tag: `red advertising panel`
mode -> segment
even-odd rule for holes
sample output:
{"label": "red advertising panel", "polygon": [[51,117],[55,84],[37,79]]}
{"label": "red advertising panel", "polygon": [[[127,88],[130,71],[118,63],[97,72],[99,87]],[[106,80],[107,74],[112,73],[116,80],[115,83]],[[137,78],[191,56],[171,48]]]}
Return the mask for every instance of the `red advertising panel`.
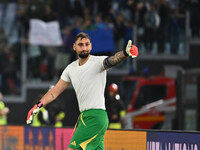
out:
{"label": "red advertising panel", "polygon": [[73,135],[73,129],[70,128],[66,129],[62,128],[59,128],[55,129],[55,136],[56,142],[55,140],[56,150],[66,150],[70,142]]}
{"label": "red advertising panel", "polygon": [[23,150],[24,148],[24,127],[20,126],[0,126],[0,150]]}

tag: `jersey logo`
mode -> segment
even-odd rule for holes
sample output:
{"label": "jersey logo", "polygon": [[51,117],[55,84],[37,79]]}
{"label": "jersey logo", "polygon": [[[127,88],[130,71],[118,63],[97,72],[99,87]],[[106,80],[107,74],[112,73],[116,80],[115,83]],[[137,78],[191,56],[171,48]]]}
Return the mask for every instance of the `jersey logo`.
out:
{"label": "jersey logo", "polygon": [[76,142],[74,141],[70,143],[71,145],[76,146]]}

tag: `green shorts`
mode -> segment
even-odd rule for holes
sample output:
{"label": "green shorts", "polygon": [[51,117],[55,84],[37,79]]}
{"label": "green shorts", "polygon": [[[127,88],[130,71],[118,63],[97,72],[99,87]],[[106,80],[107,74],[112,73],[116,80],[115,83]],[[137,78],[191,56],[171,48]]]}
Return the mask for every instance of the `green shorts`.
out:
{"label": "green shorts", "polygon": [[99,109],[90,109],[92,110],[88,110],[84,111],[80,114],[77,128],[74,134],[68,147],[75,149],[82,150],[104,150],[104,144],[103,139],[104,141],[104,135],[108,127],[108,120],[107,113],[105,110]]}

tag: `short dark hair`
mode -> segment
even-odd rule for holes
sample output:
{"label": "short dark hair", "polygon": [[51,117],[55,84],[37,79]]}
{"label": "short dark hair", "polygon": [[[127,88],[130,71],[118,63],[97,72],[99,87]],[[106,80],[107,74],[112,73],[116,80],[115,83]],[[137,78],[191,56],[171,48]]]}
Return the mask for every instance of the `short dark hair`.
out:
{"label": "short dark hair", "polygon": [[84,39],[82,38],[86,38],[90,40],[90,37],[87,33],[81,32],[80,33],[76,35],[74,42],[76,42],[79,38]]}

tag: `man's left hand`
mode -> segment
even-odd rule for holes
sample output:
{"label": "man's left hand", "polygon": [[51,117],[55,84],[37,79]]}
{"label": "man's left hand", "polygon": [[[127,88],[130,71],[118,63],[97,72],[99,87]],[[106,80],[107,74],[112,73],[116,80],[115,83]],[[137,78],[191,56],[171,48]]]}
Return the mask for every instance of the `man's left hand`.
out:
{"label": "man's left hand", "polygon": [[125,56],[132,56],[130,57],[134,58],[138,56],[138,48],[134,45],[132,45],[132,41],[130,39],[127,44],[125,52],[124,51]]}

